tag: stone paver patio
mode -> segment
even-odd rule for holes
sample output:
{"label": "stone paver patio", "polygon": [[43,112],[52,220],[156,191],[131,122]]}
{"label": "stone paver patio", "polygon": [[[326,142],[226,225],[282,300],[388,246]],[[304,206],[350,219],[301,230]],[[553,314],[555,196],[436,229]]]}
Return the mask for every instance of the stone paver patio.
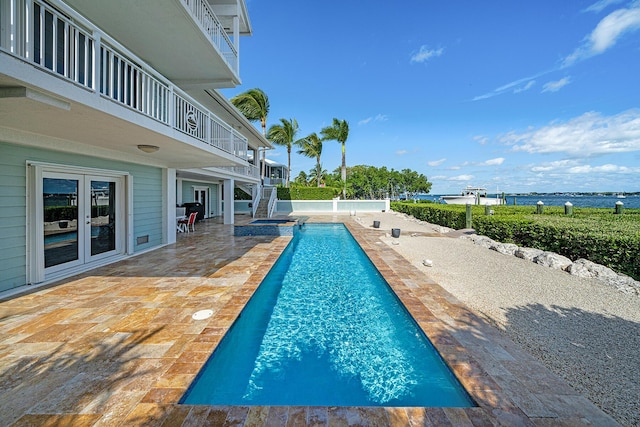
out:
{"label": "stone paver patio", "polygon": [[[180,234],[175,244],[61,281],[52,286],[0,302],[0,423],[15,426],[49,425],[108,426],[118,425],[215,426],[401,426],[586,425],[609,426],[617,423],[476,315],[385,244],[378,244],[380,231],[364,227],[348,216],[312,216],[309,221],[344,222],[478,405],[473,408],[428,408],[197,406],[176,404],[291,238],[285,237],[233,237],[233,227],[212,219],[196,224],[196,233]],[[207,320],[193,320],[192,313],[210,308],[215,314]]]}

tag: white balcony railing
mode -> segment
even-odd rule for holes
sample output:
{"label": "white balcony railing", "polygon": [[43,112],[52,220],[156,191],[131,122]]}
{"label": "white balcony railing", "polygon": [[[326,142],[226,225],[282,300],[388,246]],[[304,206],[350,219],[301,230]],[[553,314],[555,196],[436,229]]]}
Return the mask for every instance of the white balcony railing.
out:
{"label": "white balcony railing", "polygon": [[[11,54],[56,74],[69,81],[86,88],[101,96],[125,106],[181,132],[246,161],[248,157],[248,143],[247,139],[210,111],[176,87],[171,82],[81,16],[60,4],[60,10],[38,0],[0,0],[0,50]],[[189,6],[202,0],[181,0]],[[210,18],[220,26],[214,14]]]}
{"label": "white balcony railing", "polygon": [[248,177],[256,179],[260,179],[260,172],[259,168],[251,164],[246,166],[230,166],[218,167],[221,169],[232,172],[239,175]]}
{"label": "white balcony railing", "polygon": [[233,71],[238,75],[238,55],[237,50],[228,36],[222,25],[217,18],[208,2],[201,0],[181,0],[192,13],[219,51]]}

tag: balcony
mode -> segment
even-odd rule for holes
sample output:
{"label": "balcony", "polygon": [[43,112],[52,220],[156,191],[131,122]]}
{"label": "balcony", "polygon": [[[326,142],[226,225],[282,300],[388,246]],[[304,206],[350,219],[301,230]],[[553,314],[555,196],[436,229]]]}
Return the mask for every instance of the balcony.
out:
{"label": "balcony", "polygon": [[[167,163],[174,167],[237,166],[247,164],[248,141],[244,136],[126,48],[70,9],[61,10],[39,0],[0,0],[0,84],[0,96],[6,100],[0,108],[0,125],[65,139],[103,146],[119,151],[125,151],[133,146],[131,139],[161,146]],[[51,110],[43,103],[60,107]]]}
{"label": "balcony", "polygon": [[123,45],[147,62],[153,64],[154,68],[181,87],[186,89],[191,86],[202,86],[220,88],[233,87],[240,84],[238,54],[240,34],[250,33],[247,15],[237,12],[240,8],[221,8],[219,13],[227,13],[232,16],[221,16],[224,20],[224,25],[206,0],[65,0],[65,2],[96,25],[115,38]]}

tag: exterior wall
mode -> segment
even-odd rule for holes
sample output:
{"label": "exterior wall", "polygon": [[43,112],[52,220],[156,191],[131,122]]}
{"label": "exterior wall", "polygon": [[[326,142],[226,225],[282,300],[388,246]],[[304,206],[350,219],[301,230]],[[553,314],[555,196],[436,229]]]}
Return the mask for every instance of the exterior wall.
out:
{"label": "exterior wall", "polygon": [[210,216],[212,217],[222,215],[218,208],[218,196],[219,198],[218,184],[207,183],[196,181],[182,180],[182,203],[194,202],[194,187],[205,187],[209,188],[209,206]]}
{"label": "exterior wall", "polygon": [[[81,167],[113,170],[127,172],[133,177],[133,253],[159,246],[163,243],[162,169],[158,168],[79,155],[10,144],[0,141],[0,261],[0,292],[24,285],[26,281],[26,266],[27,258],[26,235],[27,200],[26,187],[27,161],[34,161]],[[148,243],[137,245],[137,237],[148,236]]]}
{"label": "exterior wall", "polygon": [[378,212],[390,210],[390,199],[376,200],[339,200],[336,199],[332,200],[278,200],[276,206],[276,214],[286,214],[302,212],[339,212],[343,213],[358,212]]}

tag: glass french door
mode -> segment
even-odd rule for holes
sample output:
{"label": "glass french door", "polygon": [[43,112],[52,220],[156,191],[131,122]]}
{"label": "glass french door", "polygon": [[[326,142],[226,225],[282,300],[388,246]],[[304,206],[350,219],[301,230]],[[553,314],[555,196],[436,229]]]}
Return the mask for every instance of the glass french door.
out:
{"label": "glass french door", "polygon": [[208,188],[196,187],[194,190],[194,202],[198,202],[201,203],[204,209],[204,217],[206,218],[210,217],[208,196],[209,190]]}
{"label": "glass french door", "polygon": [[122,209],[122,178],[66,173],[44,172],[42,178],[42,206],[44,262],[45,271],[49,273],[85,264],[122,252],[121,238],[123,227],[123,218],[119,213]]}

